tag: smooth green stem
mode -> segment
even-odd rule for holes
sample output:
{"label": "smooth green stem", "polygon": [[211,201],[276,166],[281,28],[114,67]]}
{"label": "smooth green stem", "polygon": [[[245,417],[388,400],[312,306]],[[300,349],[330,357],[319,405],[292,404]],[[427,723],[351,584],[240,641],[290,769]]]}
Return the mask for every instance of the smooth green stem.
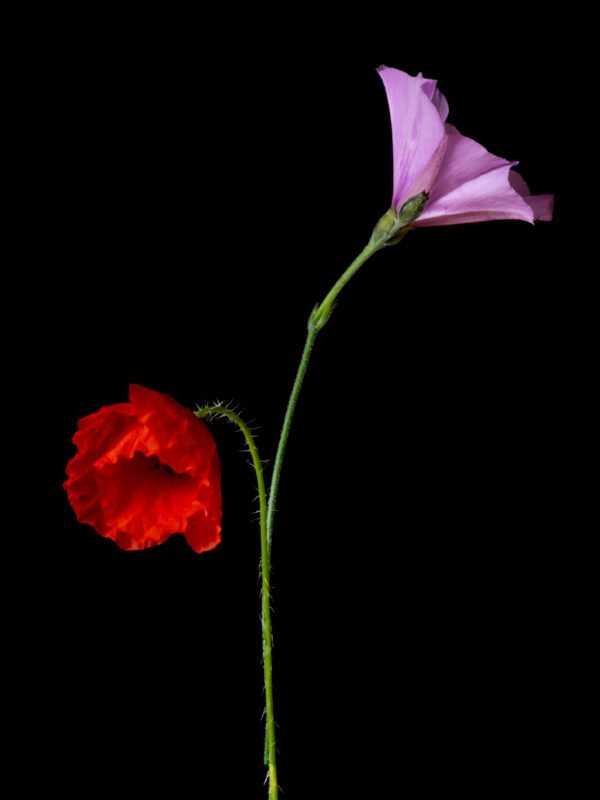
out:
{"label": "smooth green stem", "polygon": [[313,322],[318,329],[322,328],[329,318],[333,309],[333,305],[337,296],[341,290],[367,259],[375,252],[383,246],[384,242],[380,239],[374,237],[340,277],[329,292],[312,317]]}
{"label": "smooth green stem", "polygon": [[314,343],[318,333],[327,322],[332,312],[337,295],[365,261],[386,242],[383,238],[374,236],[360,254],[345,271],[326,296],[323,302],[315,308],[308,322],[308,333],[301,359],[287,407],[274,464],[270,487],[267,515],[267,535],[269,562],[270,563],[276,501],[283,459],[289,435],[292,419],[311,355]]}
{"label": "smooth green stem", "polygon": [[309,321],[307,338],[305,344],[299,367],[288,403],[274,464],[269,493],[269,499],[267,513],[267,537],[269,561],[270,562],[276,500],[282,464],[293,416],[297,401],[309,361],[314,343],[319,329]]}
{"label": "smooth green stem", "polygon": [[219,406],[210,406],[198,410],[195,415],[200,418],[213,414],[227,417],[237,424],[246,439],[256,473],[259,498],[260,516],[262,593],[262,624],[263,658],[266,704],[266,760],[269,772],[269,797],[273,800],[277,800],[278,796],[273,690],[272,667],[272,637],[270,603],[270,579],[269,552],[267,544],[266,512],[267,508],[266,491],[261,460],[253,437],[247,425],[238,414],[225,407]]}

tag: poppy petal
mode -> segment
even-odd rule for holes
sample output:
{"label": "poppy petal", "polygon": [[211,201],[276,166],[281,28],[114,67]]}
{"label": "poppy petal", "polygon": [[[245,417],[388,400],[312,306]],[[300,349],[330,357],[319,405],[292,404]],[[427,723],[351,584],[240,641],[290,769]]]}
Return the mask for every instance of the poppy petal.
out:
{"label": "poppy petal", "polygon": [[113,539],[121,549],[138,550],[159,544],[175,533],[185,533],[197,553],[214,547],[220,540],[221,501],[219,460],[215,442],[205,424],[169,396],[132,384],[130,388],[130,402],[106,407],[82,419],[73,440],[79,451],[67,466],[68,479],[63,484],[79,521],[91,525],[103,536]]}

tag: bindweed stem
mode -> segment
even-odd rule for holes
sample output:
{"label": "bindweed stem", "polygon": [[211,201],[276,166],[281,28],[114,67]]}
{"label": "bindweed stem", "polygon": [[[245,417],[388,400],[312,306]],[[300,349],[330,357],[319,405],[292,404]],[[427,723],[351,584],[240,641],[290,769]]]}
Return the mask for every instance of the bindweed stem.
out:
{"label": "bindweed stem", "polygon": [[429,196],[425,191],[405,202],[398,213],[395,208],[390,208],[380,219],[374,229],[369,243],[341,276],[311,317],[313,324],[319,329],[325,325],[329,318],[333,309],[335,300],[341,290],[360,267],[371,255],[385,245],[397,244],[411,229],[411,224],[420,214]]}
{"label": "bindweed stem", "polygon": [[308,323],[308,333],[299,367],[288,403],[275,459],[269,492],[269,499],[267,513],[267,537],[269,561],[270,562],[276,498],[283,458],[297,400],[310,358],[314,342],[319,331],[318,327],[313,324],[314,311]]}
{"label": "bindweed stem", "polygon": [[262,633],[266,710],[266,735],[265,762],[268,766],[269,788],[269,799],[277,800],[278,794],[276,759],[275,729],[273,695],[272,662],[272,638],[270,604],[270,572],[266,530],[267,507],[265,486],[262,465],[254,439],[247,425],[237,413],[223,406],[210,406],[202,408],[195,412],[197,417],[201,418],[211,415],[225,416],[237,424],[244,435],[251,455],[256,474],[259,498],[261,551],[262,603]]}
{"label": "bindweed stem", "polygon": [[[410,228],[404,227],[396,214],[387,214],[390,220],[389,224],[384,214],[384,225],[378,224],[368,244],[336,282],[321,304],[316,306],[308,320],[308,332],[299,366],[288,403],[276,454],[269,492],[266,522],[267,556],[267,569],[270,570],[273,532],[277,493],[280,479],[282,465],[291,425],[298,398],[304,379],[317,335],[330,318],[337,296],[341,290],[367,259],[394,237],[394,243],[401,240]],[[271,741],[268,730],[264,753],[270,752]]]}
{"label": "bindweed stem", "polygon": [[341,290],[362,265],[393,236],[397,242],[411,229],[400,224],[396,214],[388,212],[376,227],[368,244],[336,282],[321,304],[316,306],[308,321],[308,333],[301,359],[287,407],[274,464],[269,493],[267,516],[267,535],[269,562],[270,562],[276,500],[282,464],[294,412],[317,334],[322,329],[329,319],[333,310],[335,301]]}
{"label": "bindweed stem", "polygon": [[308,321],[308,332],[303,352],[286,411],[274,464],[269,493],[269,498],[267,514],[267,536],[269,559],[270,560],[276,499],[282,464],[294,412],[317,334],[323,327],[329,319],[333,309],[335,300],[340,291],[366,260],[383,245],[384,241],[375,241],[373,237],[368,244],[342,275],[327,295],[324,301],[315,307]]}
{"label": "bindweed stem", "polygon": [[383,245],[383,242],[372,239],[369,243],[336,282],[323,301],[317,308],[313,314],[311,320],[315,327],[319,330],[325,325],[329,318],[333,309],[336,297],[341,290],[367,259]]}

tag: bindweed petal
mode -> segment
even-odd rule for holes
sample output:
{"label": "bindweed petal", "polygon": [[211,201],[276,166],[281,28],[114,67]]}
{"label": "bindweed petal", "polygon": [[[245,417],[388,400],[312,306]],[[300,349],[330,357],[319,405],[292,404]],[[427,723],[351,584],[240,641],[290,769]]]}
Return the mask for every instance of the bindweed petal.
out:
{"label": "bindweed petal", "polygon": [[405,199],[422,191],[428,191],[435,176],[435,171],[430,169],[422,186],[415,190],[411,190],[430,164],[444,136],[444,128],[440,114],[431,99],[435,92],[435,81],[430,81],[420,76],[414,78],[399,70],[391,69],[383,65],[378,68],[378,72],[385,86],[392,123],[393,169],[393,189],[391,205],[398,209]]}
{"label": "bindweed petal", "polygon": [[493,169],[463,184],[434,202],[428,203],[423,213],[413,224],[416,227],[436,226],[504,219],[519,219],[529,222],[534,222],[533,210],[510,185],[509,178],[510,165]]}
{"label": "bindweed petal", "polygon": [[534,216],[531,208],[513,188],[509,180],[509,171],[517,162],[509,162],[488,152],[484,147],[473,140],[460,134],[454,126],[446,125],[447,147],[425,210],[414,224],[418,227],[453,224],[507,218],[516,218],[533,223]]}
{"label": "bindweed petal", "polygon": [[436,88],[433,94],[432,98],[432,102],[436,108],[440,116],[441,121],[445,123],[449,112],[449,106],[447,101],[444,95]]}
{"label": "bindweed petal", "polygon": [[532,209],[534,216],[534,220],[545,221],[551,221],[553,214],[554,198],[553,194],[531,195],[529,188],[524,179],[517,173],[512,170],[509,174],[509,181],[512,187],[520,194],[522,198]]}
{"label": "bindweed petal", "polygon": [[454,126],[447,125],[446,150],[433,187],[430,193],[430,206],[462,185],[495,168],[514,165],[519,162],[511,162],[491,154],[481,145],[472,139],[460,134]]}
{"label": "bindweed petal", "polygon": [[447,100],[437,88],[435,81],[426,79],[420,74],[414,78],[399,70],[381,66],[378,71],[384,83],[390,110],[392,129],[394,173],[392,207],[398,211],[405,201],[423,192],[429,193],[429,199],[421,215],[412,223],[414,227],[446,225],[500,219],[519,219],[529,222],[552,219],[553,195],[532,195],[522,178],[510,169],[519,162],[511,162],[490,153],[474,140],[464,136],[452,125],[446,122],[449,110]]}

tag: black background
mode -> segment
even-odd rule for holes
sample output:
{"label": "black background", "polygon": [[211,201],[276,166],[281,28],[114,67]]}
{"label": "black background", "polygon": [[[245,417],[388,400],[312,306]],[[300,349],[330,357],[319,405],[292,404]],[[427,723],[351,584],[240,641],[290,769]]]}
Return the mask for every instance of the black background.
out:
{"label": "black background", "polygon": [[497,155],[517,161],[533,193],[556,193],[553,223],[496,222],[422,230],[373,257],[348,286],[316,345],[291,435],[280,489],[274,546],[273,587],[276,707],[280,779],[286,798],[426,796],[443,788],[476,797],[560,787],[567,778],[569,689],[563,681],[573,636],[567,610],[574,583],[573,547],[562,524],[560,477],[568,444],[575,283],[560,253],[565,208],[562,134],[555,98],[562,84],[558,30],[535,16],[514,21],[392,17],[373,7],[359,37],[310,19],[233,18],[230,26],[171,16],[53,20],[34,72],[26,137],[32,224],[27,247],[39,266],[28,285],[22,324],[36,334],[27,370],[36,419],[43,418],[43,479],[22,582],[23,597],[35,600],[21,651],[32,704],[20,736],[40,753],[44,779],[70,791],[106,789],[208,798],[263,797],[259,539],[255,482],[241,436],[228,422],[212,422],[223,469],[223,541],[215,551],[196,556],[180,535],[147,552],[126,553],[77,522],[61,487],[78,418],[126,398],[130,381],[167,393],[189,408],[218,400],[235,404],[255,426],[268,474],[311,310],[362,248],[392,195],[391,135],[385,91],[375,69],[381,63],[437,79],[450,104],[449,121]]}

